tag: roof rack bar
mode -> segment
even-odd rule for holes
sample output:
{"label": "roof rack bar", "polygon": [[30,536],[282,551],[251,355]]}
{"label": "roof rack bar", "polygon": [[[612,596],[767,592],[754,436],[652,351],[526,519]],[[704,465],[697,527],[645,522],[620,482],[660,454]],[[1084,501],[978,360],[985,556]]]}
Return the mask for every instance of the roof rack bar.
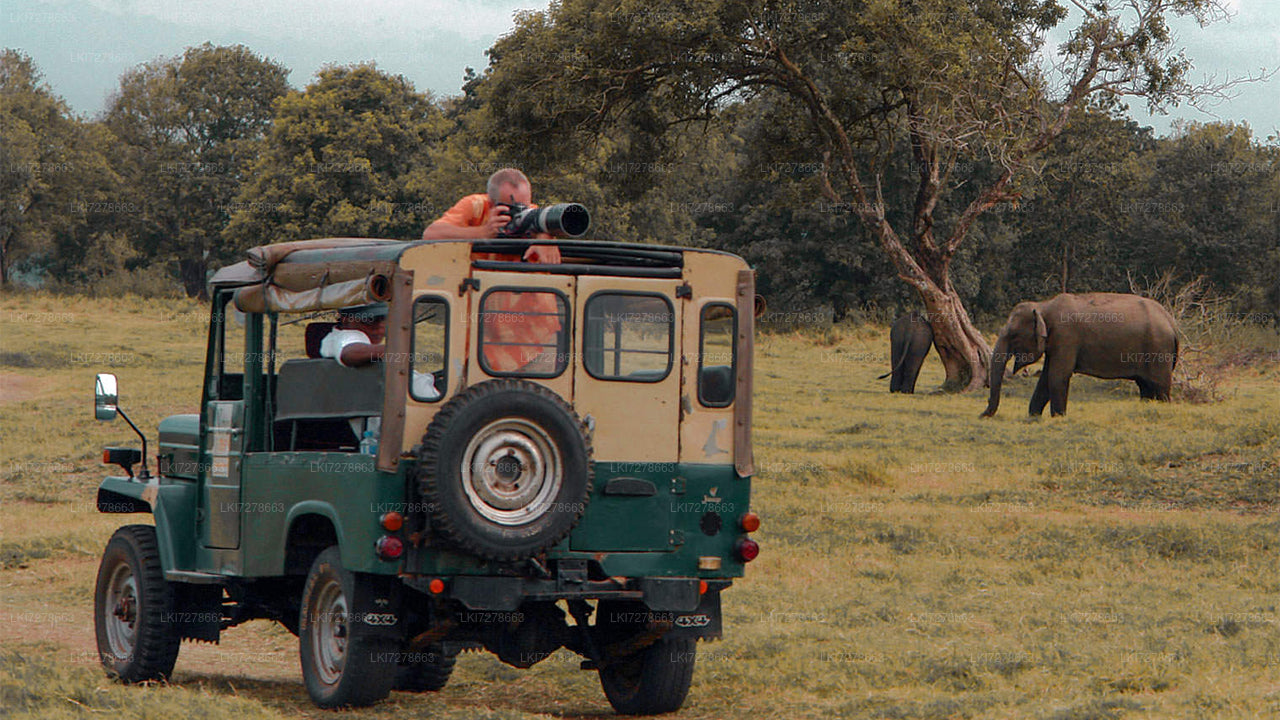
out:
{"label": "roof rack bar", "polygon": [[682,270],[677,267],[648,267],[568,263],[552,264],[509,261],[477,260],[472,263],[474,268],[480,270],[527,272],[537,272],[553,274],[580,275],[593,275],[648,278],[672,278],[677,279],[682,277]]}

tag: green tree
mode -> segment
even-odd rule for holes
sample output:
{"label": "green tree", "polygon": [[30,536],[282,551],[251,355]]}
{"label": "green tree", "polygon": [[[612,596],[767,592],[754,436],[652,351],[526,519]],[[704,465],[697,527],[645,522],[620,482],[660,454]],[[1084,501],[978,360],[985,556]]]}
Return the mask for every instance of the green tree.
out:
{"label": "green tree", "polygon": [[[109,141],[101,128],[74,117],[64,102],[46,86],[31,59],[18,51],[6,50],[0,56],[0,284],[8,284],[14,266],[25,263],[33,270],[57,270],[64,278],[70,265],[66,259],[84,256],[87,246],[100,242],[101,236],[111,231],[113,202],[120,182],[103,155]],[[107,244],[119,249],[117,259],[128,254],[127,248],[117,241]]]}
{"label": "green tree", "polygon": [[1149,170],[1139,194],[1125,207],[1126,235],[1134,241],[1122,248],[1121,264],[1132,269],[1136,280],[1152,280],[1170,271],[1186,279],[1203,275],[1218,292],[1235,295],[1243,311],[1276,313],[1280,297],[1280,216],[1277,212],[1277,199],[1280,195],[1280,148],[1255,143],[1249,127],[1230,123],[1188,124],[1176,127],[1172,135],[1159,141],[1150,155]]}
{"label": "green tree", "polygon": [[[1186,62],[1165,25],[1169,16],[1189,14],[1207,22],[1218,6],[1214,0],[1071,1],[1082,19],[1061,48],[1062,63],[1053,71],[1040,61],[1046,32],[1068,15],[1055,0],[823,0],[807,3],[772,0],[689,2],[681,0],[565,1],[520,17],[515,30],[495,43],[483,93],[505,134],[494,134],[490,142],[531,146],[562,154],[588,145],[590,136],[608,132],[638,133],[657,139],[642,148],[656,155],[670,149],[660,140],[670,126],[714,119],[725,106],[761,94],[795,105],[808,124],[810,161],[823,164],[812,185],[834,204],[847,204],[874,238],[898,274],[920,297],[930,314],[950,387],[979,388],[985,382],[990,349],[971,321],[952,276],[953,261],[980,215],[1020,197],[1020,186],[1078,109],[1099,95],[1137,95],[1158,108],[1194,92],[1185,80]],[[914,190],[901,222],[894,222],[885,187],[897,147],[910,147]],[[995,171],[960,182],[953,175],[957,165],[987,163]],[[537,62],[553,48],[561,62]]]}
{"label": "green tree", "polygon": [[433,168],[432,149],[449,130],[449,124],[429,96],[416,92],[408,79],[383,73],[371,64],[325,68],[305,91],[291,93],[281,101],[263,151],[237,201],[238,209],[227,231],[228,238],[240,245],[329,236],[352,236],[416,238],[442,208],[423,195]]}
{"label": "green tree", "polygon": [[121,142],[115,161],[135,195],[133,202],[140,210],[129,217],[129,229],[140,249],[157,262],[175,261],[187,296],[203,295],[209,262],[227,258],[233,250],[218,243],[234,209],[231,203],[239,191],[271,121],[274,102],[288,91],[288,70],[281,64],[260,57],[242,45],[219,47],[207,44],[187,49],[181,56],[156,60],[126,72],[106,114],[106,124]]}

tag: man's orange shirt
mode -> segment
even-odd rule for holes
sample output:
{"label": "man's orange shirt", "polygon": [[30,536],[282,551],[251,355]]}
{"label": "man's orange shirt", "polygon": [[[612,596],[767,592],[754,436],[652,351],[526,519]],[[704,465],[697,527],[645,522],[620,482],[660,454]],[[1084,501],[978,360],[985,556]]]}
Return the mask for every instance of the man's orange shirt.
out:
{"label": "man's orange shirt", "polygon": [[[523,293],[502,292],[488,295],[484,309],[485,337],[484,357],[489,369],[498,372],[516,372],[545,352],[556,353],[556,349],[537,346],[556,345],[556,336],[561,328],[559,304],[555,296],[547,293]],[[463,227],[474,227],[484,225],[496,208],[489,195],[481,193],[464,197],[440,217],[440,222]],[[534,262],[560,263],[559,248],[555,246],[531,246],[524,256]],[[472,253],[472,260],[512,260],[510,256],[493,253]]]}

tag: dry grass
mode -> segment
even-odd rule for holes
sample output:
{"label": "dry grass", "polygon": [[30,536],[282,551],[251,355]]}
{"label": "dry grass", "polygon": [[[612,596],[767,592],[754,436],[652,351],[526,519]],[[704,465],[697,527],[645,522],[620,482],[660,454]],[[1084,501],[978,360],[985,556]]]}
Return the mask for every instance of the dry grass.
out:
{"label": "dry grass", "polygon": [[[979,421],[985,397],[928,393],[943,382],[941,366],[931,355],[913,397],[887,394],[887,328],[840,328],[760,337],[757,359],[755,508],[762,514],[761,557],[725,596],[725,641],[703,644],[691,695],[679,717],[896,718],[1256,718],[1280,716],[1280,504],[1280,364],[1275,345],[1259,345],[1254,362],[1224,366],[1218,403],[1142,403],[1132,383],[1075,378],[1068,417],[1027,420],[1024,412],[1035,378],[1009,379],[1005,413]],[[93,560],[120,518],[91,513],[100,445],[132,440],[126,427],[91,420],[91,375],[111,363],[89,364],[87,353],[116,353],[124,404],[152,437],[160,416],[195,409],[204,341],[200,307],[117,300],[0,298],[0,353],[26,353],[42,360],[31,367],[0,367],[5,377],[35,378],[0,413],[0,554],[13,560],[0,570],[0,604],[10,616],[0,623],[0,706],[33,717],[87,717],[106,710],[114,717],[335,717],[311,706],[299,681],[295,640],[276,626],[258,621],[227,632],[222,646],[185,645],[171,687],[123,688],[106,681],[91,663]],[[464,655],[449,688],[424,697],[395,692],[388,701],[344,718],[611,716],[595,677],[563,651],[527,672],[507,668],[488,655]],[[17,320],[20,309],[51,313],[40,323]],[[191,310],[195,322],[171,319]]]}

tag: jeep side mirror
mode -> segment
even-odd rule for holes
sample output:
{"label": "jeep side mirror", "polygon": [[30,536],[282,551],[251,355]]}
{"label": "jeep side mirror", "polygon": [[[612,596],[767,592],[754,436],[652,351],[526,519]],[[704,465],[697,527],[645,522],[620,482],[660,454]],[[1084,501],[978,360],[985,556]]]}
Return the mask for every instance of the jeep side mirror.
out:
{"label": "jeep side mirror", "polygon": [[115,375],[107,373],[102,373],[96,375],[95,406],[95,420],[112,420],[116,417],[118,409],[118,400],[117,379]]}

